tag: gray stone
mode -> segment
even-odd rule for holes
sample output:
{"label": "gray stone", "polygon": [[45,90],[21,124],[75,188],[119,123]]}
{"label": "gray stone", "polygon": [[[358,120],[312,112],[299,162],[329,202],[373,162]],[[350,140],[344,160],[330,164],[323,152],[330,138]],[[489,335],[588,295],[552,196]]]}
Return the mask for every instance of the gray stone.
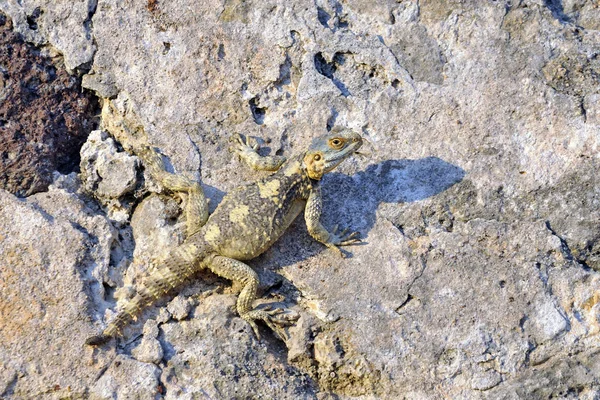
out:
{"label": "gray stone", "polygon": [[131,351],[132,356],[136,359],[142,362],[147,363],[152,363],[157,364],[162,360],[164,353],[160,343],[157,339],[153,338],[148,338],[144,337],[141,341],[140,344]]}
{"label": "gray stone", "polygon": [[167,309],[171,314],[174,319],[179,321],[184,319],[188,316],[190,311],[192,307],[192,301],[181,296],[177,296],[167,305]]}
{"label": "gray stone", "polygon": [[160,372],[159,368],[152,364],[137,361],[124,355],[118,355],[103,374],[90,389],[90,399],[98,400],[105,399],[123,398],[140,400],[147,399],[155,399],[160,394],[161,390],[158,379]]}
{"label": "gray stone", "polygon": [[314,399],[315,390],[314,383],[306,373],[295,367],[286,363],[284,347],[274,339],[260,343],[254,338],[250,326],[234,314],[236,296],[229,295],[212,295],[206,299],[197,307],[193,318],[177,322],[172,322],[162,325],[165,340],[171,348],[161,379],[165,386],[168,399],[192,399],[198,396],[213,398],[233,398],[251,395],[268,398],[289,399]]}
{"label": "gray stone", "polygon": [[99,130],[91,132],[87,140],[81,148],[80,177],[85,191],[97,198],[106,209],[110,219],[123,224],[128,221],[132,208],[132,201],[127,197],[131,197],[137,184],[137,174],[138,158],[123,151],[119,151],[113,139],[105,132]]}
{"label": "gray stone", "polygon": [[90,314],[92,302],[100,304],[103,300],[103,287],[96,273],[107,266],[114,233],[104,217],[96,214],[72,194],[58,190],[38,194],[24,201],[0,189],[0,291],[0,384],[1,396],[7,398],[46,398],[83,397],[94,382],[98,373],[110,363],[114,350],[98,353],[84,347],[84,339],[96,331]]}

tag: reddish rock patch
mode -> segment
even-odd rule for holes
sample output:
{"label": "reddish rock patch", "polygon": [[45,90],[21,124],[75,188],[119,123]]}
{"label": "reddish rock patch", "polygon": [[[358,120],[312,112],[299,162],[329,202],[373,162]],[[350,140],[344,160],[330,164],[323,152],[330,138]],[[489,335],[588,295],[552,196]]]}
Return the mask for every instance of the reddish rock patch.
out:
{"label": "reddish rock patch", "polygon": [[69,75],[60,65],[23,40],[20,35],[12,31],[12,24],[6,16],[0,13],[0,188],[7,190],[19,196],[27,196],[47,189],[52,180],[52,172],[56,170],[66,174],[78,167],[79,151],[89,133],[97,124],[98,105],[94,96],[88,93],[82,93],[79,77]]}

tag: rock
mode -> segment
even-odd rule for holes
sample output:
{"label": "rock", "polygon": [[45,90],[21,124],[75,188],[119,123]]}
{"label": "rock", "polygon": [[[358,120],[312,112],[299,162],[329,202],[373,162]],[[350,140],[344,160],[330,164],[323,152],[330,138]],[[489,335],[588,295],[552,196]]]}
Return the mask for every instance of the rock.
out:
{"label": "rock", "polygon": [[207,396],[211,398],[233,398],[251,393],[256,397],[287,399],[307,399],[314,398],[315,390],[314,384],[307,374],[285,362],[285,352],[280,343],[269,340],[265,343],[260,343],[254,339],[249,325],[234,314],[236,296],[228,295],[212,295],[200,303],[193,318],[162,325],[165,340],[171,348],[161,379],[165,386],[168,399],[189,399],[199,396]]}
{"label": "rock", "polygon": [[162,389],[159,385],[158,379],[160,372],[159,368],[154,365],[134,360],[124,355],[118,355],[100,378],[95,383],[90,389],[90,399],[98,400],[103,399],[124,398],[147,399],[154,399],[161,393]]}
{"label": "rock", "polygon": [[80,176],[84,189],[91,195],[97,198],[106,209],[110,219],[123,224],[129,220],[135,196],[133,192],[137,184],[137,169],[139,162],[137,158],[117,149],[115,142],[108,134],[102,131],[92,131],[81,149]]}
{"label": "rock", "polygon": [[159,329],[157,321],[150,319],[144,324],[143,333],[144,334],[141,341],[138,346],[132,349],[131,353],[135,359],[145,363],[150,363],[159,364],[164,355],[163,348],[157,338],[159,334]]}
{"label": "rock", "polygon": [[92,355],[92,350],[84,348],[84,340],[96,332],[90,313],[92,301],[102,303],[103,288],[98,279],[94,277],[95,267],[99,270],[108,266],[113,233],[105,219],[93,212],[73,195],[60,190],[39,194],[25,202],[0,189],[0,292],[0,372],[0,387],[2,398],[39,398],[44,392],[43,398],[81,397],[85,396],[99,372],[109,364],[115,350]]}
{"label": "rock", "polygon": [[158,364],[162,360],[163,356],[163,350],[158,340],[154,338],[146,338],[144,337],[139,345],[133,349],[131,353],[135,359],[145,363],[151,363]]}
{"label": "rock", "polygon": [[92,61],[95,50],[91,29],[92,25],[91,19],[94,14],[97,4],[97,0],[79,0],[71,2],[56,2],[51,0],[16,1],[4,1],[0,3],[0,10],[8,15],[12,20],[15,26],[15,30],[27,40],[37,46],[49,44],[55,48],[59,53],[63,55],[66,68],[70,72],[83,67]]}
{"label": "rock", "polygon": [[[2,48],[0,52],[0,164],[0,187],[22,197],[46,190],[52,179],[55,170],[65,173],[71,172],[76,168],[79,158],[79,149],[90,131],[97,122],[95,117],[97,100],[88,93],[82,93],[79,79],[68,74],[61,65],[42,53],[38,49],[23,41],[20,35],[12,31],[11,22],[0,12],[0,40]],[[0,9],[5,9],[7,2],[1,2]]]}
{"label": "rock", "polygon": [[185,319],[189,314],[191,310],[192,306],[191,300],[183,298],[182,296],[177,296],[168,304],[167,309],[171,314],[174,319],[179,321]]}
{"label": "rock", "polygon": [[[345,260],[311,239],[301,218],[266,254],[248,262],[261,276],[261,303],[282,303],[301,315],[283,342],[261,324],[262,343],[256,341],[250,327],[235,312],[236,288],[206,272],[172,298],[168,296],[139,318],[145,335],[138,343],[132,334],[120,342],[119,369],[110,346],[92,354],[99,360],[87,370],[69,357],[46,368],[47,353],[38,349],[28,362],[4,350],[2,362],[13,367],[0,369],[0,396],[17,398],[46,390],[49,384],[39,376],[61,377],[60,387],[70,382],[61,371],[72,370],[78,378],[75,391],[101,397],[130,396],[177,398],[357,398],[458,399],[597,398],[600,392],[599,369],[600,196],[599,159],[598,7],[588,1],[473,2],[432,0],[412,2],[350,0],[342,2],[225,1],[221,8],[191,0],[146,2],[101,0],[82,29],[81,2],[71,17],[61,14],[56,30],[38,29],[39,42],[64,43],[63,27],[80,24],[68,37],[84,44],[88,31],[97,50],[82,84],[102,96],[112,97],[119,111],[132,110],[148,135],[140,135],[162,153],[167,169],[201,181],[213,209],[231,188],[267,175],[244,168],[227,150],[231,133],[244,133],[262,144],[261,154],[288,156],[304,149],[313,137],[339,126],[354,129],[368,140],[361,153],[323,178],[324,226],[331,228],[337,224],[360,232],[365,242],[346,248]],[[100,136],[89,154],[104,154],[119,160],[117,169],[86,155],[82,169],[83,185],[99,170],[109,178],[103,188],[95,177],[89,190],[97,198],[131,205],[118,219],[117,230],[93,228],[108,223],[102,209],[93,207],[82,217],[79,187],[69,178],[57,178],[49,200],[12,201],[7,215],[18,218],[7,226],[20,245],[0,243],[2,255],[39,242],[42,249],[56,242],[60,251],[38,259],[23,258],[18,274],[25,289],[7,309],[15,313],[36,300],[30,288],[55,294],[54,282],[69,282],[67,293],[52,305],[66,311],[65,321],[89,299],[89,319],[115,312],[114,286],[133,285],[164,252],[183,241],[185,196],[171,196],[138,172],[116,140]],[[18,28],[24,26],[18,10],[46,10],[36,18],[41,26],[65,5],[33,0],[10,6]],[[49,341],[80,342],[95,329],[89,324],[40,334]],[[80,263],[94,278],[87,287],[71,269],[26,274],[54,256],[74,271]],[[41,346],[24,336],[14,346]],[[99,379],[92,374],[111,364]],[[104,126],[117,122],[104,115]]]}

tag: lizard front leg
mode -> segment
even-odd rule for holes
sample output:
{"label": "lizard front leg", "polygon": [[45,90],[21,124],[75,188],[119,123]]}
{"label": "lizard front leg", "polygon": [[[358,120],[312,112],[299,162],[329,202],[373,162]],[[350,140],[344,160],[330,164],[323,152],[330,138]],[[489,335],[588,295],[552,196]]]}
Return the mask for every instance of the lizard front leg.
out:
{"label": "lizard front leg", "polygon": [[258,340],[260,340],[260,336],[255,320],[262,320],[283,340],[280,327],[292,325],[298,317],[294,315],[287,314],[285,310],[281,309],[252,309],[252,303],[257,297],[257,291],[259,283],[258,275],[251,267],[240,261],[231,258],[220,256],[215,256],[208,262],[208,268],[216,274],[222,277],[242,284],[243,288],[239,295],[236,306],[239,316],[250,324]]}
{"label": "lizard front leg", "polygon": [[337,246],[351,245],[360,241],[359,237],[359,232],[352,232],[347,235],[348,228],[338,232],[338,226],[336,225],[331,233],[320,223],[322,211],[322,199],[320,186],[320,182],[318,181],[312,185],[305,209],[305,220],[309,234],[316,240],[339,253],[341,257],[345,258],[344,254]]}
{"label": "lizard front leg", "polygon": [[257,152],[260,146],[256,142],[251,143],[249,137],[245,138],[238,134],[232,137],[232,141],[234,142],[232,149],[246,164],[256,170],[277,171],[286,160],[286,158],[282,156],[260,156]]}

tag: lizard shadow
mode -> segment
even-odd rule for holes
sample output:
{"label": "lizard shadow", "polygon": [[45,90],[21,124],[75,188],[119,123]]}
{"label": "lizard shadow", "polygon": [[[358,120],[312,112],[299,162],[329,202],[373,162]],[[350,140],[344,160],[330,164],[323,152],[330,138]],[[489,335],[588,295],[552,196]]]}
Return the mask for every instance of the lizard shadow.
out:
{"label": "lizard shadow", "polygon": [[[322,222],[330,231],[336,223],[341,227],[360,232],[362,238],[366,238],[376,221],[376,212],[381,203],[409,203],[426,199],[446,190],[463,179],[466,171],[435,156],[419,159],[389,160],[370,165],[364,170],[350,176],[341,173],[333,172],[324,176],[322,189],[324,209]],[[287,232],[271,249],[254,261],[270,269],[277,269],[300,262],[325,250],[324,246],[317,243],[308,235],[303,218],[300,215]],[[346,248],[351,254],[352,246]]]}

